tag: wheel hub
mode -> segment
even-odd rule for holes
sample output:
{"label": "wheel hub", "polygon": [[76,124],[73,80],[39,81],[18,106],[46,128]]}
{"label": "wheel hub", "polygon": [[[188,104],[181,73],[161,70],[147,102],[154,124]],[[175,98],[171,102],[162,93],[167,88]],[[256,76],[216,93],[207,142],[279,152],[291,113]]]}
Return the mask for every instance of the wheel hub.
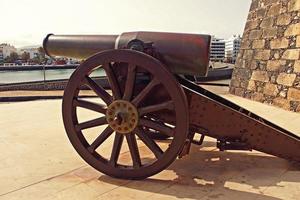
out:
{"label": "wheel hub", "polygon": [[106,118],[108,123],[113,130],[119,133],[123,134],[127,134],[133,131],[136,127],[138,123],[138,118],[139,120],[138,113],[136,107],[129,102],[130,101],[120,100],[116,100],[109,105],[106,114]]}

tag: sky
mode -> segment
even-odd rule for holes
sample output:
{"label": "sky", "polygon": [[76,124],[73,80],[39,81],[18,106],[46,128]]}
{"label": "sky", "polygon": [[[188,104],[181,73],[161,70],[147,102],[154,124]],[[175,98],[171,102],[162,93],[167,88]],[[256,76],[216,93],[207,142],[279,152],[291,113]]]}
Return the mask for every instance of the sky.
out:
{"label": "sky", "polygon": [[61,34],[119,34],[123,32],[134,31],[156,31],[211,34],[221,38],[228,38],[234,34],[240,34],[242,35],[249,9],[251,0],[0,0],[0,43],[9,43],[17,47],[32,45],[40,45],[43,39],[48,33]]}

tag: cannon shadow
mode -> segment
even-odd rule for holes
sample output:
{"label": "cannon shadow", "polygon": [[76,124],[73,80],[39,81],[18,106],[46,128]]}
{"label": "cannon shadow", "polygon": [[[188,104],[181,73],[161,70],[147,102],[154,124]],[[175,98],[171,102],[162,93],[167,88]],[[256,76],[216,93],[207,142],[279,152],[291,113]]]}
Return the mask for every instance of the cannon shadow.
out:
{"label": "cannon shadow", "polygon": [[[214,147],[215,143],[206,140],[202,146],[193,146],[189,155],[181,159],[177,159],[171,166],[159,174],[144,180],[138,181],[131,181],[126,184],[121,186],[129,190],[129,196],[137,198],[162,199],[178,198],[199,199],[258,199],[269,200],[282,199],[277,197],[272,197],[272,192],[279,188],[280,191],[287,192],[287,189],[282,190],[285,185],[281,183],[300,183],[300,165],[295,163],[291,163],[282,159],[260,153],[238,152],[223,152],[217,151]],[[102,175],[97,179],[107,183],[114,184],[115,179]]]}

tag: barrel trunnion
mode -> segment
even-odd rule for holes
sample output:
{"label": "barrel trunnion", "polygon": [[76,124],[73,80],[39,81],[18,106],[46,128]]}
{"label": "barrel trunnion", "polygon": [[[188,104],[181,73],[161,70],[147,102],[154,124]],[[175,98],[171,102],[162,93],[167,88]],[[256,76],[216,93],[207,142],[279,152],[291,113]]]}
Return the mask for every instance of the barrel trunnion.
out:
{"label": "barrel trunnion", "polygon": [[[129,179],[142,179],[153,175],[165,169],[177,158],[188,154],[192,143],[200,145],[206,135],[217,139],[217,147],[221,150],[256,150],[290,160],[300,161],[300,138],[237,105],[222,98],[185,79],[181,75],[206,75],[209,62],[210,36],[205,35],[143,32],[132,32],[119,35],[105,36],[72,36],[48,35],[44,41],[44,48],[49,56],[63,56],[86,59],[73,73],[65,90],[63,101],[63,118],[66,131],[71,143],[82,158],[97,170],[114,177]],[[95,78],[89,76],[97,68],[102,68],[106,75],[111,93],[110,95]],[[83,122],[78,121],[78,107],[99,113],[99,118]],[[90,88],[105,104],[97,103],[81,98],[80,91]],[[104,129],[93,141],[89,142],[83,131],[103,125]],[[122,164],[120,160],[121,150],[124,141],[128,146],[132,164]],[[109,138],[113,138],[111,154],[105,157],[97,149]],[[141,143],[147,147],[153,155],[151,159],[143,154],[143,147],[137,144]],[[166,139],[167,144],[163,149],[157,140],[158,136]],[[194,141],[194,133],[201,134],[201,141]]]}

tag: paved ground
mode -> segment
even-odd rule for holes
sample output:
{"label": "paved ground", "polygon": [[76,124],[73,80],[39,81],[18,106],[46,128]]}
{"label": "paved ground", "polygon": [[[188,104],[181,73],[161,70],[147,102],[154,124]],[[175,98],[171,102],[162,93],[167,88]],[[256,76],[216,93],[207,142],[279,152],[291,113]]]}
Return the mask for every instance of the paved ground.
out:
{"label": "paved ground", "polygon": [[[140,181],[130,181],[114,179],[95,171],[80,159],[71,146],[65,134],[61,117],[61,100],[49,100],[47,101],[36,101],[20,103],[0,103],[0,110],[0,164],[0,200],[27,199],[85,199],[157,199],[219,199],[244,200],[261,199],[265,200],[286,199],[300,199],[300,166],[281,159],[257,152],[218,152],[212,139],[207,139],[202,147],[194,146],[190,155],[173,163],[168,169],[146,180]],[[263,116],[295,133],[300,134],[300,115],[226,94],[226,89],[209,87],[225,97],[240,104],[247,105],[248,109]],[[82,112],[84,118],[90,114]]]}

